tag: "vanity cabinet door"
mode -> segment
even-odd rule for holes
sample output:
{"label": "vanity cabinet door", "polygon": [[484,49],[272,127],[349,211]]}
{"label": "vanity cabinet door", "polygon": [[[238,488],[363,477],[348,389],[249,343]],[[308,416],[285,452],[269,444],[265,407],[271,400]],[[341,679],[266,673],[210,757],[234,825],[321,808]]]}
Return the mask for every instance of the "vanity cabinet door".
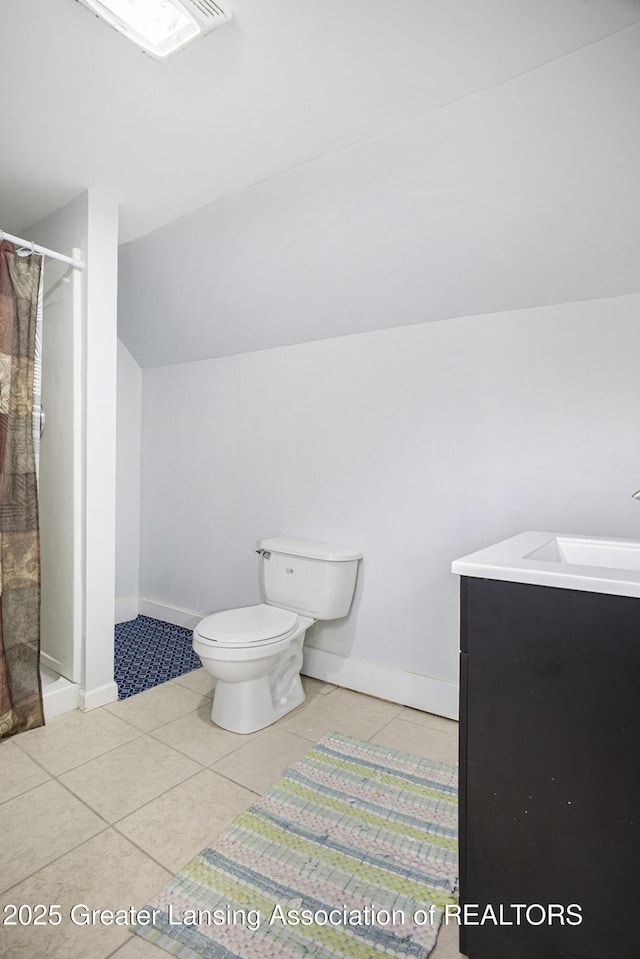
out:
{"label": "vanity cabinet door", "polygon": [[[466,925],[460,944],[471,959],[599,959],[638,954],[635,913],[640,892],[640,600],[630,598],[463,577],[461,593],[461,808],[460,812],[461,900],[481,913],[490,904],[503,924]],[[580,926],[548,920],[549,905],[568,907],[575,903],[583,917]],[[539,905],[546,911],[547,919],[540,922],[542,909],[530,910],[531,922],[516,923],[512,904]]]}

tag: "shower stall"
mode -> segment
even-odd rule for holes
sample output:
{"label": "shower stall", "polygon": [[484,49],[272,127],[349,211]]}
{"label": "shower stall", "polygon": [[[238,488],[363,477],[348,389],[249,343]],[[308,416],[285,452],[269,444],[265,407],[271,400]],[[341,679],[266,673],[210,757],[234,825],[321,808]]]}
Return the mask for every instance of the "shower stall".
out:
{"label": "shower stall", "polygon": [[[37,663],[41,665],[45,721],[78,705],[84,712],[118,700],[114,674],[114,629],[116,495],[116,411],[118,204],[88,189],[29,229],[34,241],[0,231],[0,241],[6,254],[12,253],[7,244],[26,257],[45,255],[41,338],[41,394],[44,422],[33,416],[33,434],[39,438],[39,469],[25,470],[29,459],[20,458],[22,448],[30,455],[25,423],[21,423],[20,443],[13,443],[10,476],[20,475],[3,502],[4,515],[16,536],[2,538],[3,557],[9,547],[22,550],[15,561],[7,552],[7,573],[16,569],[23,579],[7,576],[2,594],[3,628],[6,620],[9,635],[18,637],[11,651],[22,645],[12,700],[11,676],[5,668],[7,646],[2,643],[0,736],[12,735],[41,721]],[[32,286],[22,300],[30,324],[20,332],[28,349],[16,340],[19,360],[14,366],[20,376],[8,379],[11,369],[5,362],[3,383],[19,390],[21,418],[32,412],[22,398],[30,388],[31,374],[23,356],[33,363],[34,403],[37,399],[34,353],[30,337],[34,327]],[[17,308],[8,284],[0,330],[13,337]],[[21,608],[16,591],[32,589],[31,608]],[[14,263],[5,256],[0,263],[4,283]],[[19,520],[27,531],[40,530],[34,545],[16,524]],[[34,511],[36,481],[38,486],[39,516]],[[29,578],[40,581],[37,594]],[[40,564],[30,559],[39,550]],[[40,656],[31,655],[38,641]]]}
{"label": "shower stall", "polygon": [[[83,524],[82,413],[82,271],[48,258],[44,273],[42,338],[42,370],[39,465],[39,493],[41,561],[41,675],[45,717],[46,721],[77,706],[81,674],[83,598],[82,582]],[[73,257],[79,260],[80,250],[73,250]]]}

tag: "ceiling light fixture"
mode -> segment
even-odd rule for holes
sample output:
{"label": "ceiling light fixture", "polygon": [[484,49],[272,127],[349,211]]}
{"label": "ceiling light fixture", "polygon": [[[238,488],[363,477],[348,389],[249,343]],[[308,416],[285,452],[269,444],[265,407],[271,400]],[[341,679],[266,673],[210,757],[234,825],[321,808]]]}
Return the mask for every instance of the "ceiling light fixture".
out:
{"label": "ceiling light fixture", "polygon": [[214,0],[80,0],[80,2],[156,59],[162,59],[180,50],[199,37],[207,34],[230,19],[231,15]]}

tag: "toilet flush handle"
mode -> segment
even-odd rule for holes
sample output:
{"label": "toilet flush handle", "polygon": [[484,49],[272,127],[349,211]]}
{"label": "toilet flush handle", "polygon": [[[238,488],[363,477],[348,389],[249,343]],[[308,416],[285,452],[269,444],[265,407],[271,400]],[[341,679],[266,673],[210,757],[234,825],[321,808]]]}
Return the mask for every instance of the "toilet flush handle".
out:
{"label": "toilet flush handle", "polygon": [[266,560],[270,559],[271,553],[270,551],[260,548],[262,549],[257,549],[256,552]]}

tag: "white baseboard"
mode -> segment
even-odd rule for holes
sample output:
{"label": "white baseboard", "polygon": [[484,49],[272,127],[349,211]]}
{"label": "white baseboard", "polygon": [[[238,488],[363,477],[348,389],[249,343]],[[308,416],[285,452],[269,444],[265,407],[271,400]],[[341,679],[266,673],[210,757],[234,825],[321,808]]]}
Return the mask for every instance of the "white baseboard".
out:
{"label": "white baseboard", "polygon": [[118,690],[115,682],[111,682],[91,690],[80,690],[79,699],[79,706],[81,710],[86,711],[117,701],[118,697]]}
{"label": "white baseboard", "polygon": [[135,619],[139,613],[139,601],[137,597],[129,597],[127,598],[116,599],[115,606],[115,624],[117,624]]}
{"label": "white baseboard", "polygon": [[79,695],[79,687],[77,683],[73,683],[61,676],[54,682],[43,684],[43,702],[45,722],[49,722],[53,719],[72,711],[78,707]]}
{"label": "white baseboard", "polygon": [[343,656],[306,645],[303,649],[304,659],[302,671],[305,675],[397,703],[415,708],[452,719],[458,719],[458,688],[456,684],[444,682],[428,676],[411,673],[373,662]]}
{"label": "white baseboard", "polygon": [[138,613],[156,619],[189,629],[193,629],[206,614],[164,605],[160,603],[142,598],[138,599]]}
{"label": "white baseboard", "polygon": [[[408,672],[370,661],[345,657],[313,647],[305,646],[302,672],[306,675],[340,686],[452,719],[458,719],[458,684],[449,683],[427,676]],[[192,630],[206,614],[170,606],[140,597],[137,601],[137,614],[143,615]]]}

